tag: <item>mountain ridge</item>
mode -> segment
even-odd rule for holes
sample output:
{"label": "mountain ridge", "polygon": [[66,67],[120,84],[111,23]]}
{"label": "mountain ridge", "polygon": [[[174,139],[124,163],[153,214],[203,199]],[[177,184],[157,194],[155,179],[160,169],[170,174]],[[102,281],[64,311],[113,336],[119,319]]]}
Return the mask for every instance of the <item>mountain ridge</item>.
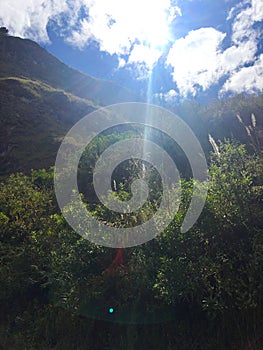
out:
{"label": "mountain ridge", "polygon": [[14,37],[6,35],[0,35],[0,52],[1,58],[0,77],[6,77],[12,75],[17,77],[34,79],[63,90],[79,97],[91,100],[96,104],[103,106],[116,103],[125,102],[138,101],[139,97],[135,94],[127,89],[115,83],[105,80],[97,79],[68,66],[55,57],[35,42],[29,39],[23,39],[18,37]]}

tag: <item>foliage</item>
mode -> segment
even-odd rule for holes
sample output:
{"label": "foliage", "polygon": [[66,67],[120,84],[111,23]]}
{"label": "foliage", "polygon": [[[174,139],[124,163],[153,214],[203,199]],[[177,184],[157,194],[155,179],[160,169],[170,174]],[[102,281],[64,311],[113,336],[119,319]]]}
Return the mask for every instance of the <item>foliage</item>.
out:
{"label": "foliage", "polygon": [[0,35],[7,35],[8,33],[8,29],[5,27],[1,27],[0,30]]}
{"label": "foliage", "polygon": [[[182,204],[173,221],[163,234],[144,245],[124,250],[124,263],[112,270],[107,269],[114,257],[115,250],[97,246],[74,233],[60,214],[56,205],[52,185],[52,170],[33,170],[30,176],[19,174],[9,176],[0,186],[0,240],[1,258],[0,281],[0,298],[2,313],[0,322],[1,344],[6,349],[63,349],[87,349],[87,341],[93,349],[132,349],[136,347],[143,349],[242,349],[250,343],[262,344],[263,285],[262,272],[263,267],[262,194],[262,155],[248,155],[244,146],[227,142],[219,145],[219,153],[211,156],[209,192],[204,211],[195,226],[185,234],[180,233],[180,225],[187,209],[192,190],[191,180],[182,181],[183,193]],[[116,309],[116,315],[110,316],[106,309],[110,305]],[[94,210],[94,215],[100,215],[102,209],[98,205]],[[104,322],[104,320],[113,320],[123,323],[118,325]],[[116,195],[127,196],[121,187]],[[144,322],[136,326],[128,323]]]}

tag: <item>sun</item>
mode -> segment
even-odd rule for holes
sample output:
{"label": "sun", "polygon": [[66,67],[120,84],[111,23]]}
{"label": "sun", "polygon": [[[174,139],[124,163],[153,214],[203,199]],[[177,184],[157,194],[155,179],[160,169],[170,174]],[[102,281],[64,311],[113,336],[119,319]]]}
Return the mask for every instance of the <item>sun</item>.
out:
{"label": "sun", "polygon": [[169,33],[170,15],[169,6],[170,2],[163,1],[149,1],[135,0],[139,4],[133,8],[137,12],[132,15],[136,20],[134,24],[137,28],[137,35],[139,40],[143,43],[153,48],[160,48],[166,46],[169,40]]}
{"label": "sun", "polygon": [[[173,5],[173,0],[98,0],[89,5],[88,17],[83,18],[81,24],[84,40],[84,44],[91,38],[99,43],[100,50],[116,56],[121,59],[122,66],[126,64],[138,67],[146,66],[146,68],[153,67],[166,50],[172,40],[171,30],[174,18],[178,15],[177,7]],[[79,40],[79,35],[77,31],[74,36]],[[143,67],[142,72],[146,72]]]}
{"label": "sun", "polygon": [[166,46],[169,40],[170,29],[169,27],[172,21],[174,8],[171,7],[171,0],[113,0],[105,2],[103,2],[106,6],[106,12],[111,24],[108,29],[112,34],[111,39],[114,35],[115,40],[127,46],[127,41],[134,44],[134,42],[145,45],[152,48],[160,48]]}

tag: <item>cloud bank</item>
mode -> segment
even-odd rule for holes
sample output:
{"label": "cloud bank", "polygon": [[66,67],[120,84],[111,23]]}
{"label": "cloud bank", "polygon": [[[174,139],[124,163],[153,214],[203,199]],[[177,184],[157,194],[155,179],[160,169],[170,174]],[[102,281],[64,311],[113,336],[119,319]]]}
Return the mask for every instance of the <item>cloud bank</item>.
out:
{"label": "cloud bank", "polygon": [[260,35],[263,31],[255,28],[254,25],[263,20],[263,4],[262,0],[253,0],[239,3],[236,7],[232,8],[227,19],[232,21],[231,46],[223,50],[224,39],[226,38],[226,33],[223,33],[213,28],[201,28],[197,30],[189,32],[186,36],[175,41],[168,54],[166,63],[172,66],[173,70],[172,76],[180,91],[183,96],[191,95],[195,95],[200,88],[205,90],[218,83],[223,78],[227,79],[219,92],[221,96],[228,92],[240,93],[243,92],[254,92],[262,90],[263,80],[262,56],[256,57]]}
{"label": "cloud bank", "polygon": [[[0,8],[0,25],[4,25],[9,28],[11,34],[30,38],[41,43],[49,43],[47,28],[50,26],[70,44],[81,49],[85,48],[92,41],[98,42],[100,50],[116,55],[119,59],[119,67],[137,67],[144,79],[160,57],[166,55],[166,65],[172,67],[172,76],[175,86],[182,96],[195,95],[200,89],[204,91],[220,83],[221,87],[219,92],[221,96],[229,92],[237,93],[262,91],[263,82],[263,60],[258,51],[258,45],[262,37],[263,5],[263,0],[249,0],[239,1],[230,11],[226,20],[231,29],[230,33],[225,33],[211,26],[191,30],[183,37],[173,41],[170,30],[174,23],[174,19],[184,15],[180,8],[180,0],[49,0],[26,0],[22,2],[15,0],[1,1]],[[228,48],[225,44],[228,39]],[[176,27],[172,29],[176,32]]]}

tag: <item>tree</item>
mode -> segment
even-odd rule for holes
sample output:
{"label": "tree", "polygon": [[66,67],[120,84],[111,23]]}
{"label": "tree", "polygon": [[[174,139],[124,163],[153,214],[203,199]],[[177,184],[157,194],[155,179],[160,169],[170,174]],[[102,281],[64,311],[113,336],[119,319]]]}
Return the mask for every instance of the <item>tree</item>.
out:
{"label": "tree", "polygon": [[0,30],[0,35],[7,35],[8,33],[8,29],[5,27],[1,27]]}

